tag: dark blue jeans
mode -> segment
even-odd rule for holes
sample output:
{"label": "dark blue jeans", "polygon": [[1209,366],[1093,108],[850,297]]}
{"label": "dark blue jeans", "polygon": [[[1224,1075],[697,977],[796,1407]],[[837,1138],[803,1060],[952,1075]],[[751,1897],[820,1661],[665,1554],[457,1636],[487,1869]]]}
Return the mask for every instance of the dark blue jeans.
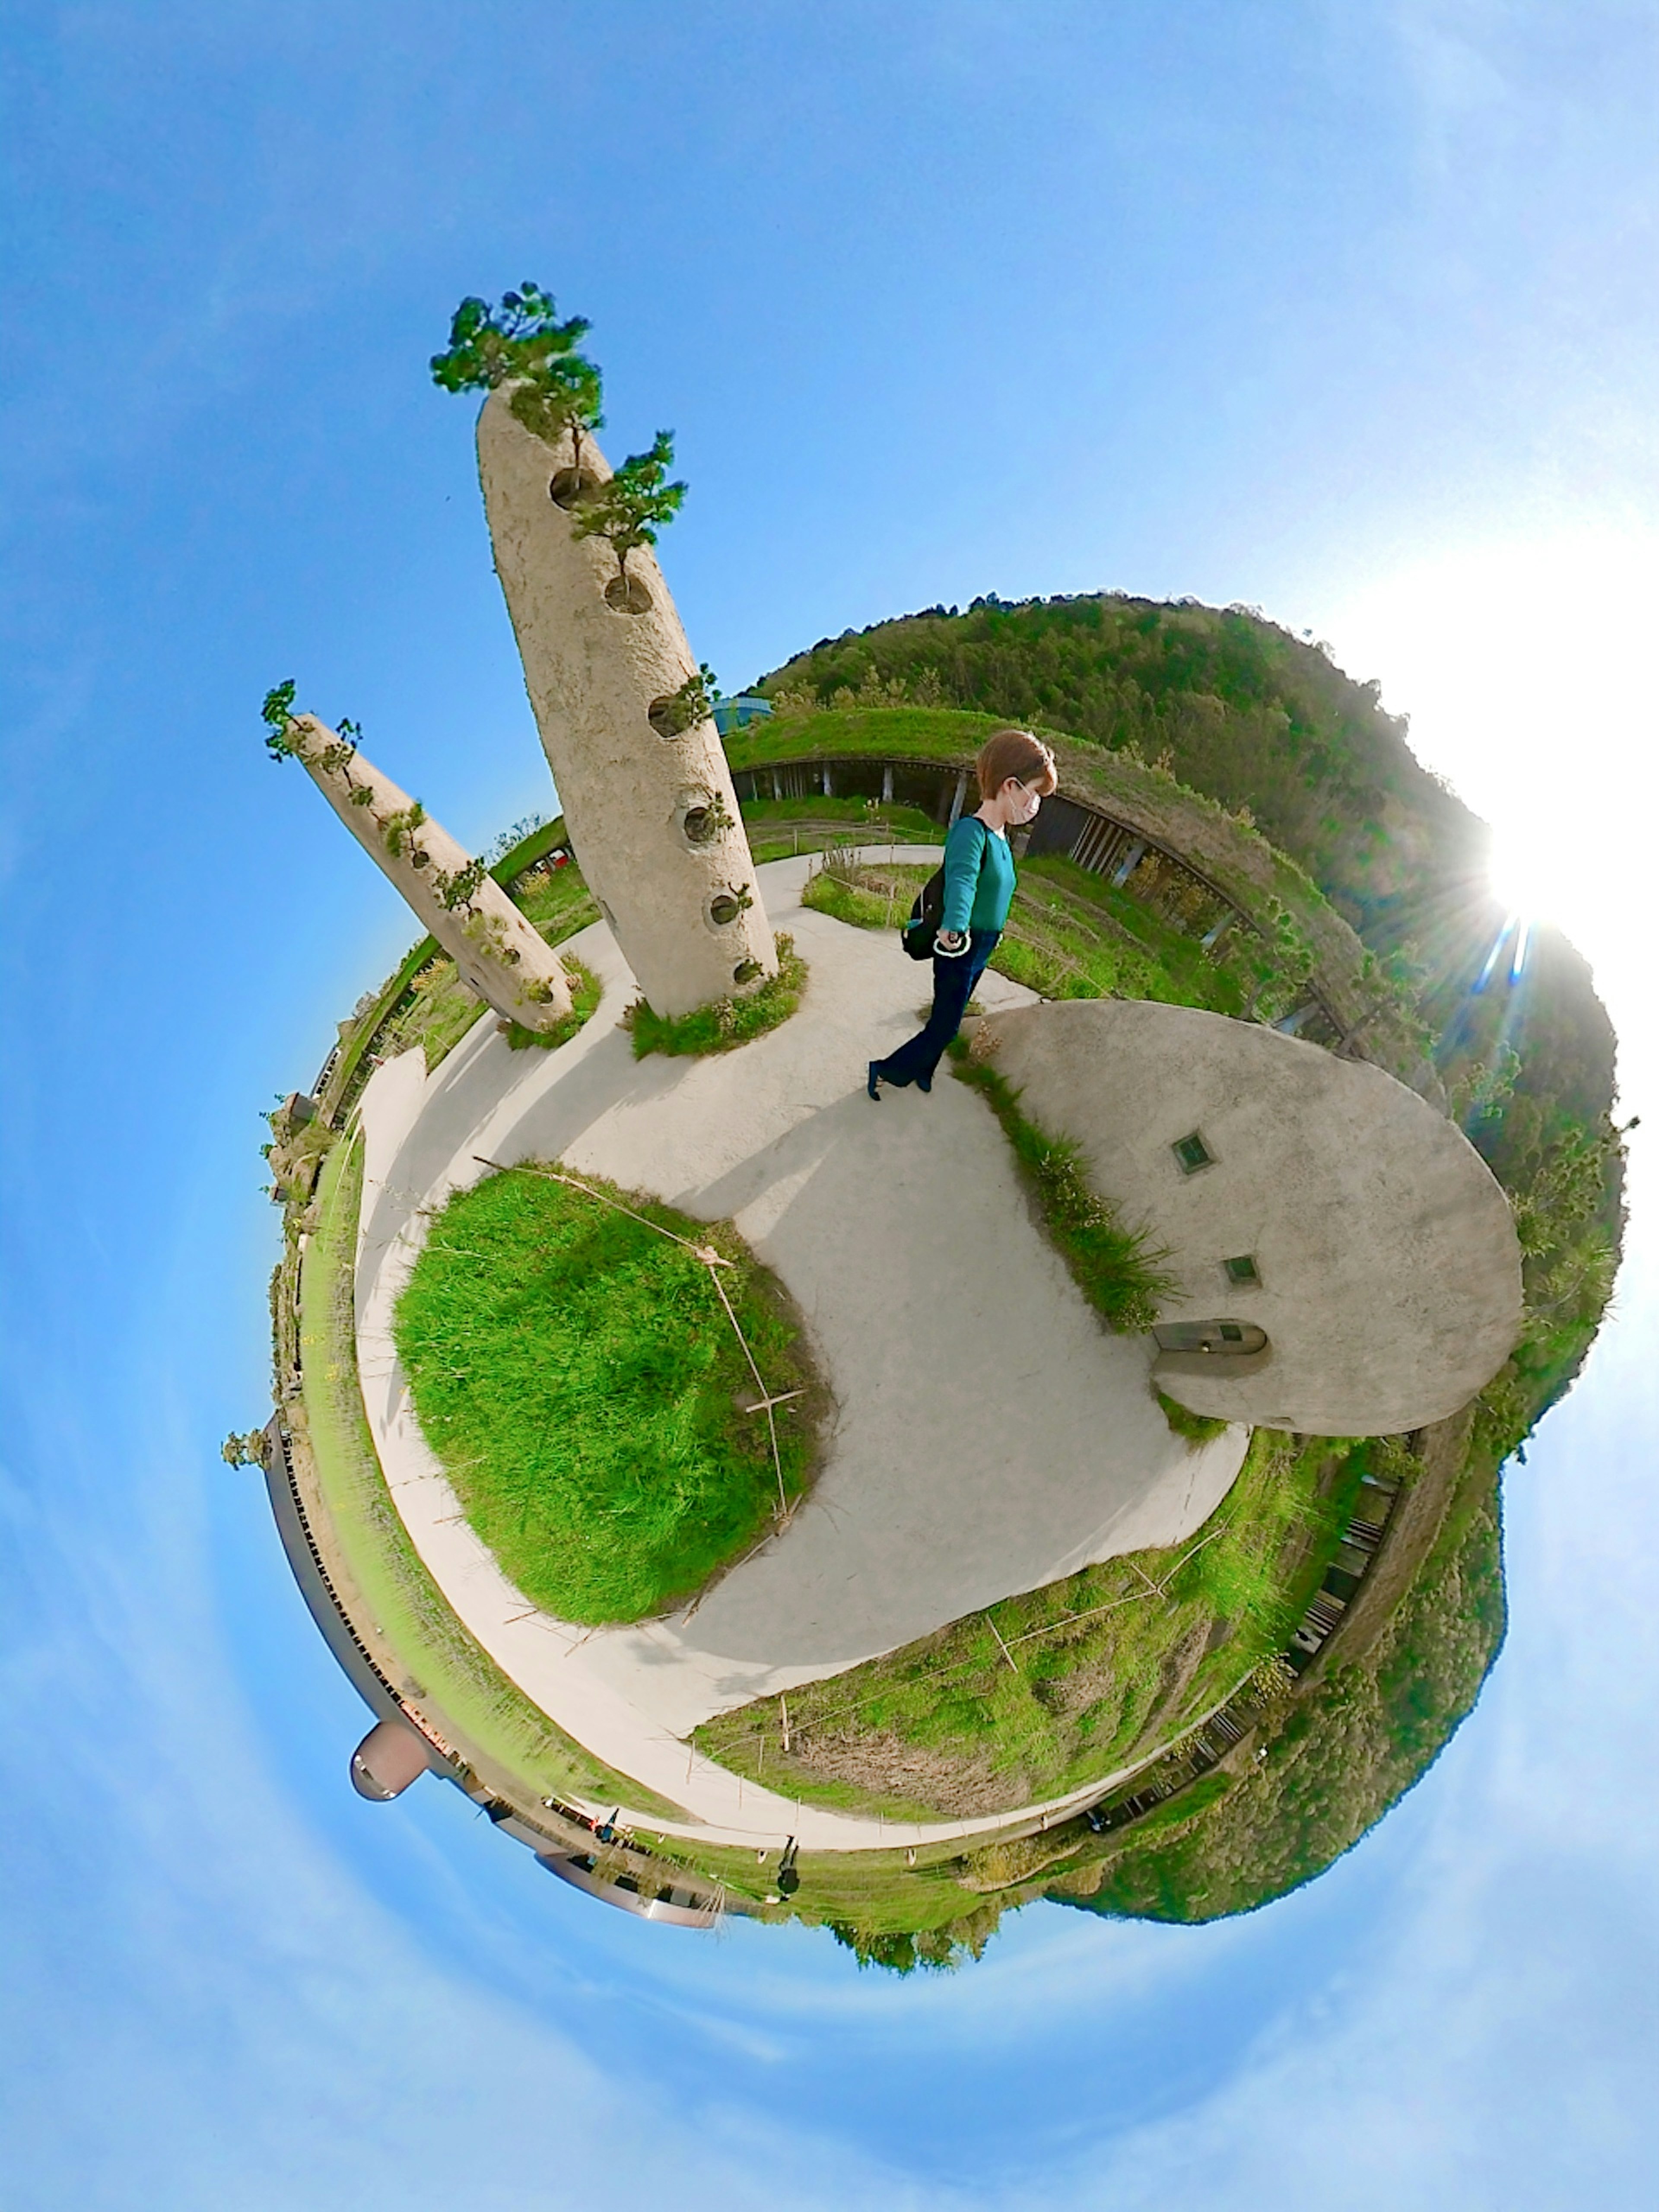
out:
{"label": "dark blue jeans", "polygon": [[888,1058],[874,1064],[878,1079],[899,1088],[922,1078],[929,1082],[946,1048],[957,1033],[974,988],[1000,939],[1000,931],[977,930],[970,932],[968,951],[957,957],[933,957],[933,1004],[926,1026]]}

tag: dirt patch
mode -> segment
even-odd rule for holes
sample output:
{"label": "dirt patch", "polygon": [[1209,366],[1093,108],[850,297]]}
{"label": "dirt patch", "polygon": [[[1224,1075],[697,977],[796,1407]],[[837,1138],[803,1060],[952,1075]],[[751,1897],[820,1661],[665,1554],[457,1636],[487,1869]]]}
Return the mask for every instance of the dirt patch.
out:
{"label": "dirt patch", "polygon": [[943,1819],[970,1818],[1021,1808],[1031,1799],[1031,1785],[1024,1774],[994,1771],[988,1751],[969,1758],[958,1748],[936,1753],[878,1729],[863,1728],[855,1735],[822,1731],[796,1736],[787,1757],[769,1748],[763,1771],[757,1778],[787,1795],[791,1775],[817,1783],[842,1782],[883,1804],[896,1817],[915,1811]]}

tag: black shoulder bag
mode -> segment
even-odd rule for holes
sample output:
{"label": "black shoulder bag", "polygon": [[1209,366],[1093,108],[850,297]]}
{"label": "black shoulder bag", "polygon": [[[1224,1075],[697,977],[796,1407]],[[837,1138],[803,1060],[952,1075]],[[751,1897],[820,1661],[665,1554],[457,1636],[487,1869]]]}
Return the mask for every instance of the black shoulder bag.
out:
{"label": "black shoulder bag", "polygon": [[[912,960],[923,961],[933,958],[935,939],[942,921],[945,895],[945,869],[942,864],[924,884],[900,933],[902,949]],[[982,868],[991,831],[981,822],[981,836],[978,867]]]}

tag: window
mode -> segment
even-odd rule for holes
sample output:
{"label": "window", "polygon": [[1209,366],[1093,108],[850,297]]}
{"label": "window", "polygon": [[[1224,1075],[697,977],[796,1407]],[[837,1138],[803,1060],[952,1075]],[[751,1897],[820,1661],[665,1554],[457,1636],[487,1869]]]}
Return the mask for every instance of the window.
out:
{"label": "window", "polygon": [[1255,1286],[1260,1284],[1261,1279],[1256,1261],[1253,1255],[1243,1255],[1227,1258],[1224,1262],[1224,1268],[1229,1283],[1237,1286]]}
{"label": "window", "polygon": [[1194,1132],[1176,1141],[1172,1149],[1183,1174],[1193,1174],[1213,1163],[1214,1157],[1200,1133]]}

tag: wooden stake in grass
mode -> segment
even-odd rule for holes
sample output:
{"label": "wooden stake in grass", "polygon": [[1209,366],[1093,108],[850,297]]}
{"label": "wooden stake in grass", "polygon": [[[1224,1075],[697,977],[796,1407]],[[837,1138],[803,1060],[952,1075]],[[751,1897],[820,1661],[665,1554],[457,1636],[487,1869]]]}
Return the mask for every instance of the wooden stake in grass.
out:
{"label": "wooden stake in grass", "polygon": [[[787,1523],[808,1465],[813,1389],[792,1313],[729,1233],[551,1164],[479,1159],[486,1179],[454,1196],[424,1249],[398,1309],[398,1344],[422,1421],[458,1492],[455,1503],[501,1561],[529,1606],[580,1625],[645,1618],[682,1606]],[[710,1331],[709,1286],[726,1321]],[[764,1434],[747,1416],[765,1413]]]}

